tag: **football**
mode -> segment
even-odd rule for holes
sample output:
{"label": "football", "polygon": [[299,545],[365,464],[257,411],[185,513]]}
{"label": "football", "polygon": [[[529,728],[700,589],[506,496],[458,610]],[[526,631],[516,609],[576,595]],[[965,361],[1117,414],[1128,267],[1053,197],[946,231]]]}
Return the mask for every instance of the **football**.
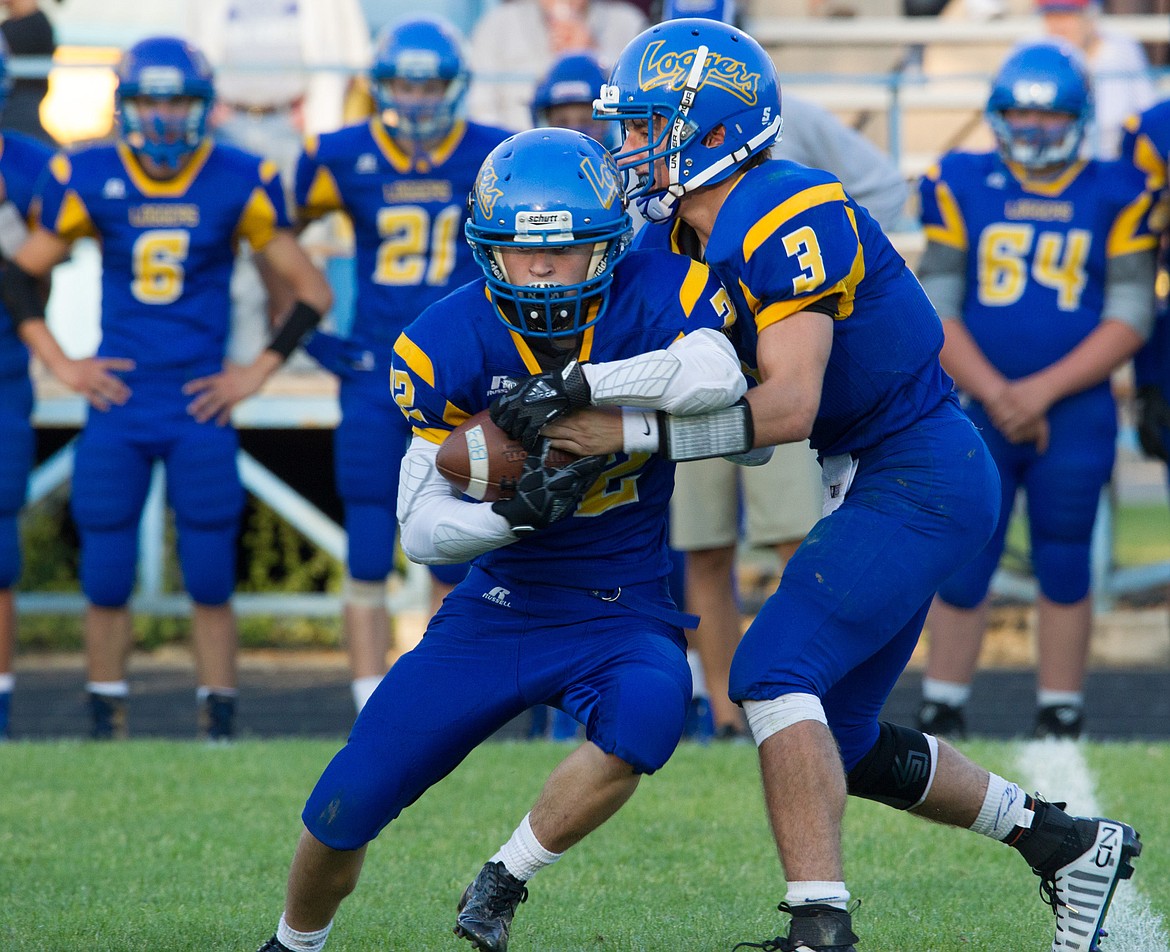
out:
{"label": "football", "polygon": [[[484,410],[472,416],[451,433],[440,447],[436,459],[436,468],[457,490],[474,499],[487,502],[510,498],[523,469],[527,452],[520,442],[512,439],[491,420],[490,411]],[[545,460],[550,467],[559,468],[578,458],[574,454],[550,448]]]}

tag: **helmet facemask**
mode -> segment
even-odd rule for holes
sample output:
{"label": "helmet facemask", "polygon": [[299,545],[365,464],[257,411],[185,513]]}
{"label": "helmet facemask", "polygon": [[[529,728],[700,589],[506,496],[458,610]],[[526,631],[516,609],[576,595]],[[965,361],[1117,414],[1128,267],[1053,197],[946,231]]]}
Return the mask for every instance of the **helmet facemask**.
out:
{"label": "helmet facemask", "polygon": [[[167,172],[176,173],[205,138],[209,106],[208,101],[192,96],[156,96],[142,94],[121,99],[120,107],[123,139],[136,154],[143,156]],[[167,108],[171,104],[180,104],[175,108]]]}

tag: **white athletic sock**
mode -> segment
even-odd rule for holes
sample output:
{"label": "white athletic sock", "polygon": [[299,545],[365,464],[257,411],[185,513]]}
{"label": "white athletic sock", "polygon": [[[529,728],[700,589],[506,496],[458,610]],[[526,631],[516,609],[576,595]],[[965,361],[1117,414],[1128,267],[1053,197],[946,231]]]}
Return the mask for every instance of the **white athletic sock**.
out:
{"label": "white athletic sock", "polygon": [[212,694],[224,697],[229,697],[233,698],[238,696],[238,689],[222,687],[200,685],[197,687],[196,694],[197,703],[201,704]]}
{"label": "white athletic sock", "polygon": [[706,697],[708,696],[702,664],[697,651],[693,649],[688,649],[687,654],[687,660],[691,671],[692,679],[692,697]]}
{"label": "white athletic sock", "polygon": [[14,690],[15,678],[12,673],[2,673],[0,676],[0,693],[10,693]]}
{"label": "white athletic sock", "polygon": [[925,701],[957,707],[964,707],[969,699],[971,692],[971,685],[924,677],[922,683],[922,694]]}
{"label": "white athletic sock", "polygon": [[383,678],[379,676],[365,676],[353,680],[351,686],[352,696],[357,710],[359,714]]}
{"label": "white athletic sock", "polygon": [[322,929],[312,932],[300,932],[291,928],[287,923],[283,912],[276,933],[279,941],[293,952],[321,952],[332,926],[332,921]]}
{"label": "white athletic sock", "polygon": [[540,844],[532,830],[530,822],[530,815],[527,813],[511,837],[488,862],[503,862],[509,873],[518,880],[527,881],[541,869],[557,861],[563,854],[550,852]]}
{"label": "white athletic sock", "polygon": [[1068,706],[1083,708],[1084,704],[1084,695],[1082,691],[1067,691],[1040,689],[1037,692],[1037,706],[1042,708],[1052,706]]}
{"label": "white athletic sock", "polygon": [[1033,811],[1027,810],[1025,805],[1026,795],[1018,785],[992,773],[989,778],[988,788],[978,816],[970,827],[972,831],[1003,842],[1015,827],[1030,828],[1034,815]]}
{"label": "white athletic sock", "polygon": [[788,883],[785,901],[789,906],[807,905],[814,903],[823,904],[844,910],[848,909],[850,894],[843,882],[817,881],[796,881]]}
{"label": "white athletic sock", "polygon": [[90,681],[86,683],[86,691],[95,694],[106,697],[123,698],[128,697],[129,691],[128,681],[123,680],[118,681],[106,682]]}

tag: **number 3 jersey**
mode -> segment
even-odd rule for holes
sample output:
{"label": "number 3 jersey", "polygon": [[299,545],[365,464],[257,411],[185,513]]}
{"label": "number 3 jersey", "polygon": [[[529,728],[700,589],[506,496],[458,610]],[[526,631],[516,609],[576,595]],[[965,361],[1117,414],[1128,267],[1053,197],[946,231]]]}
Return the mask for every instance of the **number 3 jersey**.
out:
{"label": "number 3 jersey", "polygon": [[41,224],[68,242],[89,236],[100,240],[102,251],[102,319],[98,355],[133,359],[139,371],[184,369],[194,375],[219,371],[225,355],[231,312],[229,287],[238,240],[245,240],[256,250],[264,249],[277,229],[290,226],[276,165],[242,151],[206,141],[195,150],[182,174],[163,182],[146,177],[130,149],[121,143],[91,147],[67,155],[61,152],[51,160],[42,195]]}
{"label": "number 3 jersey", "polygon": [[1152,201],[1139,174],[1119,163],[1076,162],[1054,181],[1038,182],[1028,179],[994,153],[956,153],[947,154],[921,181],[921,217],[928,240],[964,254],[965,266],[961,313],[942,316],[960,318],[984,354],[1008,379],[1018,379],[1047,367],[1067,354],[1099,325],[1103,315],[1110,260],[1126,255],[1149,252],[1156,242],[1148,227]]}
{"label": "number 3 jersey", "polygon": [[[664,578],[671,569],[665,542],[667,505],[673,488],[674,464],[657,454],[612,454],[603,472],[572,515],[527,538],[480,556],[475,563],[495,573],[531,579],[551,579],[574,588],[611,588]],[[439,445],[452,429],[524,379],[543,370],[527,340],[504,325],[483,279],[464,287],[424,313],[401,335],[394,349],[392,384],[396,399],[417,435]],[[678,256],[655,251],[630,253],[615,270],[605,315],[583,333],[578,357],[582,363],[612,361],[664,349],[681,336],[700,328],[726,328],[735,318],[726,293],[706,267]]]}
{"label": "number 3 jersey", "polygon": [[357,288],[354,324],[349,339],[379,355],[389,355],[399,332],[427,307],[456,288],[482,275],[463,234],[468,196],[485,156],[511,133],[504,130],[460,121],[438,147],[420,156],[405,153],[378,118],[309,140],[298,162],[294,197],[302,218],[312,220],[333,211],[344,211],[353,223],[356,252]]}
{"label": "number 3 jersey", "polygon": [[[944,336],[938,316],[912,273],[867,212],[847,196],[840,182],[828,173],[784,160],[771,160],[744,173],[731,190],[717,216],[703,257],[731,294],[739,318],[731,334],[742,361],[754,372],[758,335],[772,325],[804,310],[824,310],[834,316],[833,343],[823,382],[820,406],[809,444],[823,456],[855,452],[877,445],[888,435],[905,429],[950,397],[954,386],[937,361]],[[686,226],[679,222],[673,227],[649,225],[638,234],[643,246],[669,244],[673,249],[689,254]]]}

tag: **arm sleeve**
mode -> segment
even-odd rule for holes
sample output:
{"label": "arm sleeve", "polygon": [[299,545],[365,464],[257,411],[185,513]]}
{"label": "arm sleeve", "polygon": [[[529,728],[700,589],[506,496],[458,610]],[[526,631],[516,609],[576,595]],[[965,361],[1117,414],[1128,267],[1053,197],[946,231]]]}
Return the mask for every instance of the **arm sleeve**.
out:
{"label": "arm sleeve", "polygon": [[1102,317],[1119,321],[1132,329],[1144,339],[1148,339],[1153,329],[1154,315],[1154,291],[1156,272],[1156,254],[1152,249],[1119,256],[1109,259]]}
{"label": "arm sleeve", "polygon": [[490,504],[469,502],[460,498],[434,466],[438,445],[416,435],[402,461],[397,508],[401,547],[409,559],[424,564],[451,564],[465,561],[518,540],[506,519],[493,511]]}
{"label": "arm sleeve", "polygon": [[962,250],[929,239],[916,270],[916,274],[924,290],[940,317],[961,319],[963,303],[966,295],[966,253]]}
{"label": "arm sleeve", "polygon": [[612,405],[662,410],[674,414],[687,415],[705,412],[732,404],[746,393],[746,382],[737,356],[730,342],[723,333],[712,328],[701,328],[674,341],[669,347],[621,360],[583,365],[582,370],[590,386],[591,402],[596,405]]}

